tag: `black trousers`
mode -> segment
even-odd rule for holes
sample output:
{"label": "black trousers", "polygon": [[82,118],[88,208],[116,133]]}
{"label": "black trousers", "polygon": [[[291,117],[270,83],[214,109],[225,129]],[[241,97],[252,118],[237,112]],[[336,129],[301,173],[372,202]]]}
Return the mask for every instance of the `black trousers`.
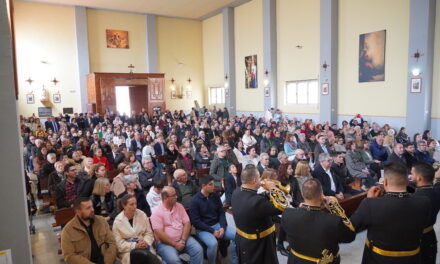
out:
{"label": "black trousers", "polygon": [[162,263],[150,250],[146,249],[135,249],[130,252],[130,264],[147,264],[145,263],[152,264],[160,264]]}
{"label": "black trousers", "polygon": [[422,241],[421,246],[421,250],[420,254],[421,258],[421,263],[424,264],[434,264],[436,263],[437,247],[437,243],[423,243]]}

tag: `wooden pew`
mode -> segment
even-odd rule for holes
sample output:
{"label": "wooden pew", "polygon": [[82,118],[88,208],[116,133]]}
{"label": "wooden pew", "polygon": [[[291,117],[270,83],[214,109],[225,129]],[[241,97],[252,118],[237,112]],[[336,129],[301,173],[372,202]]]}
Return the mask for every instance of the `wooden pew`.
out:
{"label": "wooden pew", "polygon": [[195,178],[198,179],[199,179],[205,175],[209,175],[209,173],[210,169],[208,168],[204,168],[206,169],[199,169],[194,171],[195,173]]}
{"label": "wooden pew", "polygon": [[364,198],[366,198],[367,194],[368,193],[365,192],[358,194],[351,197],[343,200],[341,201],[340,202],[341,207],[344,209],[347,216],[348,217],[350,217],[357,209]]}
{"label": "wooden pew", "polygon": [[55,217],[54,215],[55,221],[56,222],[51,225],[54,227],[63,226],[69,222],[75,215],[74,209],[72,208],[63,208],[55,211]]}
{"label": "wooden pew", "polygon": [[157,161],[160,163],[165,164],[165,156],[163,155],[159,155],[157,156],[156,157]]}
{"label": "wooden pew", "polygon": [[[68,223],[75,215],[74,209],[72,208],[63,208],[58,210],[57,211],[56,209],[54,219],[55,217],[55,223],[52,224],[53,227],[57,227],[60,226],[62,227]],[[58,254],[62,255],[62,251],[61,249],[62,248],[58,249]],[[61,236],[59,236],[58,239],[59,243],[61,243]]]}

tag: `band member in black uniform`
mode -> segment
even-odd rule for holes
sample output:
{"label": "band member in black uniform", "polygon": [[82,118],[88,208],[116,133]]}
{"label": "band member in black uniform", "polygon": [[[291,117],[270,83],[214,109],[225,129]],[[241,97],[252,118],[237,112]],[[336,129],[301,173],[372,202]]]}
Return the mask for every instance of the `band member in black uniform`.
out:
{"label": "band member in black uniform", "polygon": [[392,163],[384,168],[384,187],[385,191],[384,195],[380,197],[383,193],[382,189],[377,186],[371,187],[367,194],[367,198],[363,200],[351,219],[356,231],[368,230],[367,237],[364,249],[362,263],[365,264],[420,264],[420,243],[423,231],[429,222],[430,210],[430,202],[427,197],[410,195],[405,189],[408,183],[407,174],[407,168],[403,165],[396,163]]}
{"label": "band member in black uniform", "polygon": [[[303,185],[302,190],[302,194],[304,201],[299,208],[288,208],[283,212],[281,222],[282,228],[286,231],[288,240],[290,247],[290,253],[288,259],[288,264],[308,264],[317,263],[330,264],[340,264],[339,249],[338,243],[347,243],[354,240],[356,234],[350,221],[345,215],[344,211],[339,205],[335,197],[324,197],[321,183],[316,179],[309,179]],[[321,211],[321,204],[324,202],[331,212],[337,215],[331,214]]]}
{"label": "band member in black uniform", "polygon": [[433,228],[434,224],[436,223],[437,215],[440,209],[440,191],[433,188],[433,183],[435,171],[431,165],[424,163],[420,163],[413,166],[411,172],[412,178],[415,182],[417,187],[416,192],[413,194],[416,196],[424,196],[428,197],[431,202],[431,211],[430,218],[429,222],[423,231],[423,234],[421,244],[421,263],[426,264],[436,264],[437,247],[437,243],[436,234]]}
{"label": "band member in black uniform", "polygon": [[[258,170],[253,166],[248,166],[243,171],[241,175],[242,184],[241,189],[237,188],[234,192],[232,196],[231,202],[233,210],[233,215],[236,226],[236,236],[235,240],[236,244],[239,263],[244,264],[278,264],[275,237],[275,226],[272,220],[272,216],[282,214],[282,208],[279,209],[265,196],[257,194],[257,191],[260,186],[260,176]],[[270,190],[274,188],[274,182],[265,183],[270,186]]]}

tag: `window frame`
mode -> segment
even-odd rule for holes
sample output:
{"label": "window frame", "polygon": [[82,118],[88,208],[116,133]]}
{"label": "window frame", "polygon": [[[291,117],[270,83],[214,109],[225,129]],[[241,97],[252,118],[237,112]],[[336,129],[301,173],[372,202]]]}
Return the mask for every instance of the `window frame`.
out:
{"label": "window frame", "polygon": [[[319,106],[320,102],[319,84],[319,80],[317,79],[307,79],[303,80],[286,81],[285,88],[285,99],[284,101],[285,105],[292,106],[306,106],[315,107]],[[301,83],[305,83],[303,82],[307,83],[307,102],[306,104],[302,103],[298,103],[298,84]],[[317,103],[310,103],[310,83],[313,83],[311,82],[316,82],[317,86]],[[295,84],[296,84],[295,90],[296,94],[296,102],[289,102],[288,93],[288,89],[289,85],[294,83]]]}
{"label": "window frame", "polygon": [[[225,87],[217,86],[219,87],[209,87],[208,92],[208,99],[209,105],[224,105],[225,103]],[[216,102],[212,102],[212,96],[214,89],[215,91],[215,96]],[[219,96],[218,94],[220,91],[220,102],[217,101],[217,100]]]}

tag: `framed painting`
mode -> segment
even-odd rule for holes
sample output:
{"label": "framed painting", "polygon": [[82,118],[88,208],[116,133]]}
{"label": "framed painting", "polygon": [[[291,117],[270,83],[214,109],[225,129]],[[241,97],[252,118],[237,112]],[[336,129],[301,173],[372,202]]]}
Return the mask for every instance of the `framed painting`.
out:
{"label": "framed painting", "polygon": [[270,88],[268,87],[264,87],[264,95],[265,97],[269,97],[270,95]]}
{"label": "framed painting", "polygon": [[128,31],[118,30],[113,30],[107,29],[106,32],[106,38],[107,48],[118,48],[127,49],[129,48]]}
{"label": "framed painting", "polygon": [[26,94],[26,100],[27,104],[34,104],[35,102],[35,97],[33,93],[28,93],[30,94]]}
{"label": "framed painting", "polygon": [[378,31],[369,33],[361,34],[359,38],[359,82],[361,83],[366,82],[385,81],[385,54],[386,34],[386,30]]}
{"label": "framed painting", "polygon": [[256,88],[258,87],[258,83],[257,64],[257,55],[253,55],[251,56],[246,56],[245,59],[245,88]]}
{"label": "framed painting", "polygon": [[410,92],[413,93],[421,93],[422,83],[422,79],[420,78],[411,78],[410,88]]}
{"label": "framed painting", "polygon": [[322,88],[322,95],[328,95],[329,93],[329,83],[323,83],[321,84]]}
{"label": "framed painting", "polygon": [[61,97],[60,93],[54,93],[53,96],[53,102],[56,103],[61,103]]}

